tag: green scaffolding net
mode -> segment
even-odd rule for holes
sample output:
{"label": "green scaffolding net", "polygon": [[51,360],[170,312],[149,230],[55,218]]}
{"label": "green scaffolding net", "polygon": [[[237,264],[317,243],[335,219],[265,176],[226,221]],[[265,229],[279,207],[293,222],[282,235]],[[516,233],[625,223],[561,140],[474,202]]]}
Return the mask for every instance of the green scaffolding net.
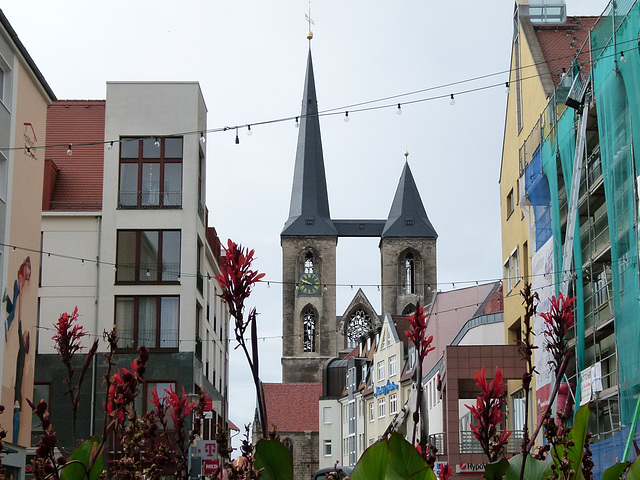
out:
{"label": "green scaffolding net", "polygon": [[640,341],[640,301],[638,259],[639,240],[637,233],[638,208],[636,190],[638,171],[634,160],[640,152],[640,58],[638,52],[638,33],[640,29],[640,4],[623,1],[617,11],[609,11],[594,28],[591,37],[591,45],[595,61],[592,71],[593,86],[598,114],[598,126],[611,246],[612,281],[613,289],[612,293],[618,360],[621,424],[631,423],[640,388],[640,357],[637,352]]}

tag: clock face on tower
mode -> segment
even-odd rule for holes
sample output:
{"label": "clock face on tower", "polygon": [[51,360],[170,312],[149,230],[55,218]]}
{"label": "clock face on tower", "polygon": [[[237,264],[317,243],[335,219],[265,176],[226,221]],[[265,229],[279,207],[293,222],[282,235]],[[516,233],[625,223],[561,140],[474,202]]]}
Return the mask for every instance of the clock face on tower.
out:
{"label": "clock face on tower", "polygon": [[304,273],[299,276],[298,287],[298,291],[299,295],[316,295],[320,294],[320,279],[319,274],[315,273]]}

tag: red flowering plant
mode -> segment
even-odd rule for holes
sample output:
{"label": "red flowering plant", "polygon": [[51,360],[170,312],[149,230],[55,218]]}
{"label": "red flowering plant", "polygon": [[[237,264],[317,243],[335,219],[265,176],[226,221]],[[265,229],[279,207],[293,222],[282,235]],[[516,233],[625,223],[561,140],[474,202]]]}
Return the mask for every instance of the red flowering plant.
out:
{"label": "red flowering plant", "polygon": [[[234,331],[238,346],[243,350],[251,371],[256,390],[258,407],[262,430],[263,438],[268,438],[268,425],[266,407],[261,383],[259,377],[259,365],[257,335],[257,314],[255,308],[251,309],[245,322],[244,315],[245,301],[249,296],[254,285],[266,275],[250,268],[254,258],[254,250],[247,249],[229,239],[227,247],[223,247],[225,254],[220,265],[221,273],[217,276],[222,292],[220,296],[227,305],[231,315],[235,318]],[[250,326],[251,354],[245,336],[246,331]]]}
{"label": "red flowering plant", "polygon": [[53,337],[55,350],[60,354],[62,361],[66,367],[67,371],[67,377],[64,382],[68,387],[68,391],[72,407],[72,436],[74,446],[76,442],[76,430],[77,416],[80,400],[80,392],[83,381],[97,350],[98,344],[98,339],[95,339],[84,359],[78,380],[74,382],[75,368],[73,362],[76,353],[80,352],[84,347],[81,342],[82,338],[88,335],[88,333],[83,326],[77,323],[79,315],[77,305],[72,314],[62,313],[57,321],[54,325],[56,333]]}
{"label": "red flowering plant", "polygon": [[[200,430],[200,424],[205,405],[206,393],[201,393],[198,402],[191,402],[183,387],[180,396],[173,389],[173,385],[169,388],[164,390],[164,395],[160,396],[155,388],[151,393],[151,402],[154,408],[145,416],[146,425],[142,428],[150,442],[155,441],[153,436],[157,431],[157,425],[161,424],[165,441],[162,445],[156,444],[156,459],[165,462],[169,457],[173,459],[175,470],[175,479],[188,479],[188,445],[194,441]],[[194,412],[198,413],[194,419],[194,425],[187,439],[186,430],[188,417]],[[169,435],[170,428],[168,418],[170,418],[175,437]]]}
{"label": "red flowering plant", "polygon": [[[416,380],[418,384],[416,400],[416,406],[413,421],[417,426],[420,418],[420,410],[422,403],[422,398],[423,392],[421,387],[422,371],[422,362],[429,352],[436,348],[430,344],[433,342],[433,336],[427,336],[427,320],[428,316],[418,300],[414,312],[407,317],[410,325],[409,330],[405,331],[408,338],[414,345],[416,349],[417,362],[416,371]],[[427,429],[423,427],[423,433],[419,441],[420,451],[426,455],[428,451],[427,446]],[[416,446],[417,429],[414,429],[412,436],[412,444]],[[421,426],[426,427],[425,422]]]}
{"label": "red flowering plant", "polygon": [[465,405],[470,411],[476,423],[471,425],[473,435],[480,444],[490,463],[494,462],[503,457],[511,432],[503,428],[504,420],[503,408],[505,404],[503,380],[503,371],[496,366],[494,377],[489,384],[485,376],[486,369],[484,365],[480,372],[476,371],[474,377],[476,384],[480,389],[480,395],[476,398],[476,406]]}

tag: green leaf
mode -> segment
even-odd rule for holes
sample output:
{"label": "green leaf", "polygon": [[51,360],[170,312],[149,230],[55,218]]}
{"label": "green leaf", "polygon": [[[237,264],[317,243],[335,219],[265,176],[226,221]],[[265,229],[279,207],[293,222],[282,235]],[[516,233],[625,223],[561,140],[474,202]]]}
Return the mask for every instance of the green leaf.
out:
{"label": "green leaf", "polygon": [[626,480],[640,480],[640,457],[639,455],[631,465],[627,473]]}
{"label": "green leaf", "polygon": [[623,462],[621,463],[616,463],[610,467],[603,473],[602,480],[619,480],[624,472],[631,463],[632,462]]}
{"label": "green leaf", "polygon": [[373,444],[364,451],[360,459],[356,465],[350,476],[350,480],[381,480],[385,479],[389,454],[389,450],[387,440],[383,439]]}
{"label": "green leaf", "polygon": [[485,473],[483,477],[487,480],[501,480],[509,467],[509,462],[503,457],[496,462],[486,464],[485,469]]}
{"label": "green leaf", "polygon": [[[588,422],[590,413],[588,403],[579,409],[575,415],[573,427],[568,436],[569,439],[574,441],[575,445],[570,448],[567,456],[571,463],[573,470],[577,472],[581,471],[582,460],[583,456],[584,443],[587,431]],[[562,458],[564,450],[564,446],[559,446],[554,449],[552,449],[551,452],[553,460],[556,465],[560,464],[559,460]]]}
{"label": "green leaf", "polygon": [[390,480],[403,480],[411,478],[413,480],[436,480],[435,474],[426,462],[418,453],[411,443],[406,440],[399,433],[393,433],[388,442],[389,451],[388,464],[385,479]]}
{"label": "green leaf", "polygon": [[[551,470],[550,465],[529,455],[528,454],[525,465],[524,479],[529,480],[536,480],[545,478],[551,474]],[[509,461],[509,466],[506,472],[506,480],[519,480],[522,464],[522,454],[519,454],[512,457]]]}
{"label": "green leaf", "polygon": [[293,474],[293,463],[290,451],[280,442],[276,440],[266,440],[262,439],[256,444],[255,459],[255,465],[256,469],[263,469],[261,476],[261,480],[292,480]]}
{"label": "green leaf", "polygon": [[[98,448],[100,448],[100,443],[97,436],[93,436],[79,444],[69,457],[66,464],[63,468],[60,476],[61,480],[97,480],[102,472],[104,465],[104,456],[102,451],[98,452]],[[91,466],[92,455],[97,457]],[[90,468],[89,479],[85,472]]]}

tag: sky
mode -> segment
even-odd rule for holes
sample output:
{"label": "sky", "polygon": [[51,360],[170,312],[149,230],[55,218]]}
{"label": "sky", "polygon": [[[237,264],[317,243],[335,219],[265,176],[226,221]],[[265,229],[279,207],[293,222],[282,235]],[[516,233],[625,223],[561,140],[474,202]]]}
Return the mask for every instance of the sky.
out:
{"label": "sky", "polygon": [[[438,233],[438,289],[446,290],[502,278],[499,175],[507,93],[505,89],[510,61],[514,0],[442,2],[419,0],[337,0],[309,1],[131,0],[90,1],[84,0],[1,0],[0,6],[58,99],[105,99],[106,81],[199,81],[208,110],[208,129],[239,126],[239,144],[235,143],[235,129],[207,135],[207,202],[210,226],[215,226],[223,243],[229,238],[256,251],[255,267],[267,275],[246,303],[259,311],[260,376],[264,382],[280,382],[282,302],[280,233],[288,214],[298,129],[292,120],[259,125],[263,122],[299,116],[309,41],[306,37],[309,8],[314,37],[311,43],[319,108],[338,112],[320,119],[331,216],[335,219],[386,219],[405,160],[405,151],[429,218]],[[338,315],[342,314],[360,285],[379,311],[380,258],[377,239],[340,239],[337,252]],[[229,418],[240,427],[254,420],[255,394],[246,360],[230,342]],[[606,7],[606,0],[567,0],[568,15],[600,15]],[[387,98],[355,108],[351,105]],[[358,108],[388,106],[364,111]],[[342,121],[348,109],[350,122]],[[253,125],[248,137],[246,125]]]}

